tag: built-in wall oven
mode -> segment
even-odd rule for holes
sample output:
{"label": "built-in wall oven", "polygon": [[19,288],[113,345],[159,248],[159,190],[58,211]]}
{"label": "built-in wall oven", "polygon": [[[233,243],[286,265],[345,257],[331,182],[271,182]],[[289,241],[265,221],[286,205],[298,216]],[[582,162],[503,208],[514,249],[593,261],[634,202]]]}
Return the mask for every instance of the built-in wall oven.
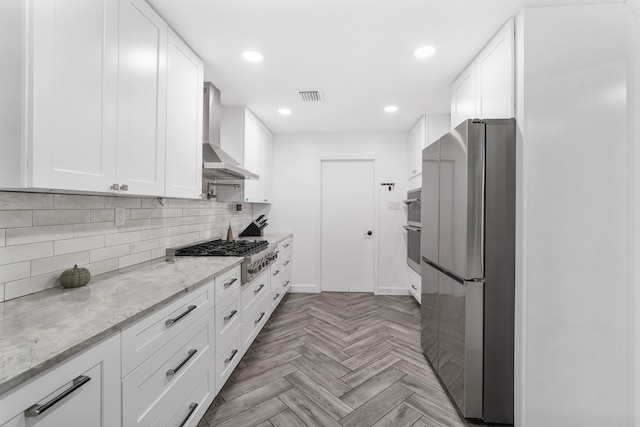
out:
{"label": "built-in wall oven", "polygon": [[407,231],[407,264],[415,271],[420,274],[421,251],[420,253],[421,239],[421,188],[419,188],[407,191],[407,199],[403,201],[407,206],[407,223],[404,227]]}

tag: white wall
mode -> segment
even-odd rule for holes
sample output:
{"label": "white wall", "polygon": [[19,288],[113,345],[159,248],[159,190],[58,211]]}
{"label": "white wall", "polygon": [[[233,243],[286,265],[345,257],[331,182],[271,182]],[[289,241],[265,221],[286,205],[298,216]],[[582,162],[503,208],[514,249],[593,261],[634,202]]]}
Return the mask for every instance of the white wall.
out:
{"label": "white wall", "polygon": [[[406,167],[407,133],[377,133],[373,134],[292,134],[274,135],[273,152],[273,201],[269,216],[269,231],[288,231],[294,233],[294,259],[292,275],[293,291],[304,292],[319,292],[320,210],[320,169],[321,159],[366,157],[375,159],[376,188],[379,209],[378,213],[377,242],[379,246],[378,284],[373,284],[376,293],[407,294],[406,259],[406,237],[402,227],[406,222],[406,208],[402,202],[406,197],[407,184]],[[396,182],[393,192],[378,184],[382,182]],[[400,202],[400,210],[388,210],[388,202]]]}
{"label": "white wall", "polygon": [[638,162],[633,160],[635,151],[633,104],[638,101],[634,94],[632,60],[639,48],[631,49],[631,15],[624,4],[526,9],[517,19],[517,105],[519,178],[517,219],[518,225],[516,359],[516,426],[626,426],[633,425],[634,398],[634,312],[635,254],[637,218],[634,212],[634,192]]}

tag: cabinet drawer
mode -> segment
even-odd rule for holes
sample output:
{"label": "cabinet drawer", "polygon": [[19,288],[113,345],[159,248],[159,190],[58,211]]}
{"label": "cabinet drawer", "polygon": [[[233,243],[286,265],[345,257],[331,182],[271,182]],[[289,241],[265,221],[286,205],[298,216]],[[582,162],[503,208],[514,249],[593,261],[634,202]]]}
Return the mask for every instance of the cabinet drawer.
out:
{"label": "cabinet drawer", "polygon": [[281,284],[280,289],[282,293],[286,292],[290,289],[291,285],[291,267],[284,269],[282,273]]}
{"label": "cabinet drawer", "polygon": [[231,295],[240,288],[241,282],[241,274],[240,265],[214,278],[214,281],[216,304],[222,303],[229,295]]}
{"label": "cabinet drawer", "polygon": [[211,400],[209,397],[214,397],[211,393],[214,376],[212,365],[206,371],[202,373],[196,384],[186,398],[181,401],[173,415],[168,417],[161,417],[161,420],[169,419],[168,426],[180,426],[187,427],[196,426],[208,408]]}
{"label": "cabinet drawer", "polygon": [[153,419],[156,410],[152,410],[156,404],[175,387],[202,358],[211,360],[211,353],[214,340],[213,324],[209,321],[213,313],[210,311],[205,313],[189,328],[170,342],[147,360],[124,379],[122,384],[123,392],[123,418],[125,425],[147,425],[146,417]]}
{"label": "cabinet drawer", "polygon": [[122,331],[122,377],[126,376],[136,367],[165,345],[172,339],[184,331],[203,313],[213,306],[212,288],[209,284],[188,294],[175,302]]}
{"label": "cabinet drawer", "polygon": [[282,267],[281,267],[280,263],[276,263],[271,266],[270,273],[271,277],[270,278],[270,286],[272,290],[278,290],[282,283],[283,271]]}
{"label": "cabinet drawer", "polygon": [[216,342],[216,359],[215,363],[216,371],[216,393],[221,389],[241,359],[243,354],[242,343],[242,326],[238,325],[235,330],[230,333],[226,341],[219,344]]}
{"label": "cabinet drawer", "polygon": [[[83,427],[87,426],[106,427],[120,426],[120,383],[118,376],[120,369],[120,336],[118,334],[70,359],[32,380],[0,397],[0,425],[17,426],[59,427]],[[36,409],[40,414],[36,415]]]}
{"label": "cabinet drawer", "polygon": [[287,238],[278,244],[278,257],[280,261],[282,268],[286,268],[290,264],[291,260],[292,240],[291,238]]}
{"label": "cabinet drawer", "polygon": [[266,294],[256,301],[248,312],[243,312],[242,326],[243,348],[246,351],[260,331],[270,316],[272,304],[271,293]]}
{"label": "cabinet drawer", "polygon": [[243,313],[251,308],[264,294],[268,293],[270,286],[270,268],[264,271],[250,283],[243,286],[242,291],[242,305]]}
{"label": "cabinet drawer", "polygon": [[222,303],[216,306],[215,311],[216,335],[216,341],[219,342],[227,340],[226,339],[235,329],[241,322],[240,292],[236,292],[236,294],[228,298]]}

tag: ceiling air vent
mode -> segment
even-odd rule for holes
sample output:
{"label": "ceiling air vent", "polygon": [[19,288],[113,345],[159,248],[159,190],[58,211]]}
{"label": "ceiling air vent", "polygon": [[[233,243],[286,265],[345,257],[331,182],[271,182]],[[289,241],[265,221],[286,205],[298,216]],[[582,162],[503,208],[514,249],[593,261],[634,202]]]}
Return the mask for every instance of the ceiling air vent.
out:
{"label": "ceiling air vent", "polygon": [[323,99],[322,92],[317,90],[305,90],[301,91],[297,91],[300,97],[303,102],[309,102],[322,101]]}

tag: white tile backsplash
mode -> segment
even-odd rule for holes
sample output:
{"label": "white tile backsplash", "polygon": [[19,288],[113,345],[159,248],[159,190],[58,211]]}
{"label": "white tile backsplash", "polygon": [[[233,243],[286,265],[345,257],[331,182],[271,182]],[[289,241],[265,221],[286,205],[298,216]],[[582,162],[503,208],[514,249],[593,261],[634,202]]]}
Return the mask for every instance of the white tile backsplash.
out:
{"label": "white tile backsplash", "polygon": [[74,210],[60,209],[58,210],[39,210],[33,211],[33,225],[36,226],[57,225],[76,224],[87,223],[91,222],[90,210]]}
{"label": "white tile backsplash", "polygon": [[30,262],[28,261],[21,262],[12,264],[0,265],[0,282],[2,283],[21,279],[26,278],[31,276],[30,267]]}
{"label": "white tile backsplash", "polygon": [[6,246],[17,245],[40,242],[50,242],[54,240],[73,238],[74,236],[74,225],[59,225],[57,226],[44,226],[32,227],[10,228],[6,229]]}
{"label": "white tile backsplash", "polygon": [[61,240],[54,241],[54,255],[60,255],[93,249],[101,248],[105,246],[105,235],[96,235],[98,236],[93,236]]}
{"label": "white tile backsplash", "polygon": [[89,251],[82,251],[69,254],[61,255],[47,258],[43,258],[31,261],[31,275],[40,275],[56,271],[69,269],[76,265],[89,264],[90,261],[89,256]]}
{"label": "white tile backsplash", "polygon": [[[50,288],[59,284],[58,275],[75,264],[88,268],[93,276],[165,256],[167,247],[186,244],[201,240],[226,237],[227,224],[231,221],[235,237],[253,219],[252,205],[243,205],[243,211],[235,212],[235,203],[223,203],[212,200],[196,200],[107,196],[6,192],[0,191],[0,302]],[[116,206],[125,207],[125,225],[117,228],[114,223]]]}
{"label": "white tile backsplash", "polygon": [[29,227],[33,225],[33,210],[6,210],[4,211],[0,211],[0,228],[21,227]]}

